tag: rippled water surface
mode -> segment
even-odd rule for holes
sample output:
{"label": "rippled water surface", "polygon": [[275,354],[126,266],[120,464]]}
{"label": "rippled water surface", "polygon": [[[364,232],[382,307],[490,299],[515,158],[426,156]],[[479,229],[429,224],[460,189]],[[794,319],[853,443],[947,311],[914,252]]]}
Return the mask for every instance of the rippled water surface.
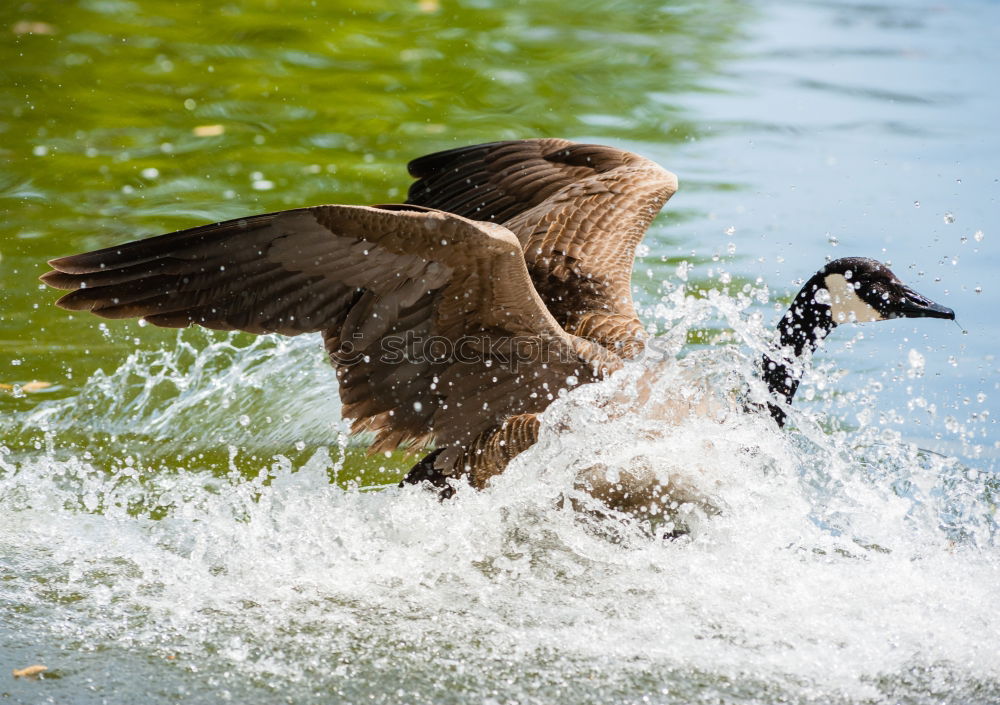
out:
{"label": "rippled water surface", "polygon": [[[217,5],[90,0],[5,4],[0,13],[0,694],[11,702],[720,703],[992,703],[1000,701],[1000,572],[996,508],[1000,451],[997,289],[1000,179],[999,92],[994,75],[997,3],[470,2],[240,3]],[[636,363],[613,379],[564,396],[546,413],[541,440],[488,489],[440,505],[430,493],[394,487],[408,461],[364,455],[363,440],[344,435],[334,380],[318,340],[166,331],[60,311],[36,280],[50,257],[240,215],[324,202],[369,203],[403,199],[407,159],[466,142],[553,135],[622,146],[651,157],[680,175],[681,187],[646,239],[633,277],[646,322],[662,334],[669,359]],[[739,412],[662,429],[632,393],[638,378],[655,379],[657,399],[697,385],[719,396],[755,383],[755,365],[790,294],[829,257],[879,257],[921,292],[957,310],[959,323],[905,320],[836,330],[802,386],[788,430]],[[597,459],[615,472],[641,463],[677,485],[695,488],[720,514],[683,506],[687,537],[663,541],[661,526],[606,512],[575,488],[577,473]],[[43,680],[11,679],[3,669],[47,664]]]}

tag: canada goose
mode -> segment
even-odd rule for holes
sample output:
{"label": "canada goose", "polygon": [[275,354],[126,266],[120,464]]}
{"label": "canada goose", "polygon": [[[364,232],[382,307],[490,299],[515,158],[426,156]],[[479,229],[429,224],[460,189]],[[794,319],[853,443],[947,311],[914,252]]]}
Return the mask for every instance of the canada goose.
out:
{"label": "canada goose", "polygon": [[[415,465],[404,482],[430,481],[450,493],[449,478],[465,477],[478,489],[537,439],[540,415],[560,390],[605,378],[643,350],[646,335],[632,304],[630,281],[635,249],[652,219],[678,187],[676,177],[649,160],[614,148],[543,138],[476,145],[427,155],[408,164],[413,183],[406,204],[381,206],[325,205],[241,218],[53,260],[43,282],[69,291],[57,305],[107,318],[141,317],[157,326],[182,327],[195,323],[213,329],[292,335],[320,331],[338,376],[344,418],[355,419],[351,431],[374,431],[371,452],[388,451],[407,443],[416,451],[434,442],[438,448]],[[810,349],[839,322],[922,316],[953,318],[955,314],[908,289],[885,266],[870,259],[848,258],[829,263],[807,282],[780,323],[781,342],[795,357]],[[786,359],[764,357],[763,374],[775,399],[768,407],[779,425],[785,420],[780,401],[790,402],[798,385]]]}

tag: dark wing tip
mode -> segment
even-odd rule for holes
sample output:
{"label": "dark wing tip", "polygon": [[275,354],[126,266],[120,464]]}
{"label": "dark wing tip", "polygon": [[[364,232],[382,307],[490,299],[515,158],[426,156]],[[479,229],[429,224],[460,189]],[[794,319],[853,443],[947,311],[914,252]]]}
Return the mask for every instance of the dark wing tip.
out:
{"label": "dark wing tip", "polygon": [[119,254],[124,245],[113,248],[106,248],[98,250],[60,257],[49,261],[49,265],[56,269],[67,273],[78,274],[90,273],[105,267],[101,260],[107,259],[113,254]]}
{"label": "dark wing tip", "polygon": [[96,303],[92,298],[88,299],[77,295],[79,290],[68,293],[63,296],[54,303],[59,307],[67,310],[78,311],[92,311]]}
{"label": "dark wing tip", "polygon": [[410,161],[407,165],[408,174],[415,178],[423,178],[445,166],[457,157],[465,156],[477,151],[486,151],[498,145],[505,144],[503,141],[493,142],[468,145],[440,151],[418,157]]}
{"label": "dark wing tip", "polygon": [[72,261],[77,256],[75,255],[61,257],[47,260],[47,264],[55,270],[62,272],[72,273],[74,268]]}
{"label": "dark wing tip", "polygon": [[106,268],[105,260],[111,262],[112,255],[120,255],[120,250],[125,246],[115,247],[56,258],[48,261],[48,265],[59,272],[76,275],[87,274],[101,271]]}
{"label": "dark wing tip", "polygon": [[39,280],[52,288],[63,289],[74,289],[78,287],[75,284],[70,282],[72,275],[68,275],[64,272],[54,269],[44,273],[39,276]]}

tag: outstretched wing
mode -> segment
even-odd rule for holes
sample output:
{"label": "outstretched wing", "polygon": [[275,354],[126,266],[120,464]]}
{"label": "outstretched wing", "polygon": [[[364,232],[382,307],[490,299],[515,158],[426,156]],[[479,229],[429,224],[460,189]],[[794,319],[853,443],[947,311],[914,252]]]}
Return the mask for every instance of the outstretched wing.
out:
{"label": "outstretched wing", "polygon": [[409,190],[408,203],[441,209],[473,219],[501,223],[519,238],[533,282],[541,297],[558,322],[568,330],[611,347],[643,335],[633,306],[630,282],[636,248],[648,226],[678,186],[676,176],[651,161],[631,153],[604,146],[573,143],[559,138],[488,143],[460,148],[420,157],[409,164],[410,174],[418,179]]}
{"label": "outstretched wing", "polygon": [[[355,428],[377,431],[375,449],[388,450],[408,441],[461,445],[513,414],[542,410],[571,376],[584,383],[621,362],[592,345],[563,331],[545,308],[531,284],[517,238],[503,227],[413,206],[366,207],[330,205],[267,214],[209,225],[49,262],[54,269],[41,277],[49,286],[72,290],[57,302],[70,310],[87,310],[106,318],[142,317],[157,326],[182,327],[193,323],[216,329],[292,335],[320,330],[337,368],[345,417],[356,419]],[[444,348],[426,344],[432,339],[444,344]]]}

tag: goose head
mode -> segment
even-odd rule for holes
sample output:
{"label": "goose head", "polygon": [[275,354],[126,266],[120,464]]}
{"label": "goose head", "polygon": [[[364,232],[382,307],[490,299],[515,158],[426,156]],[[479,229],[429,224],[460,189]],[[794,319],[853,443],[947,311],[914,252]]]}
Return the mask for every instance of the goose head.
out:
{"label": "goose head", "polygon": [[[899,318],[930,318],[955,319],[954,311],[934,302],[906,285],[884,264],[876,260],[858,257],[849,257],[833,260],[813,275],[801,289],[778,325],[781,347],[792,349],[792,358],[798,358],[807,350],[814,350],[822,339],[838,325],[851,322],[861,323]],[[762,360],[763,375],[772,394],[784,398],[787,404],[792,401],[799,383],[798,375],[789,368],[788,359],[773,359],[766,353]],[[768,403],[771,415],[781,426],[786,415],[778,406]]]}
{"label": "goose head", "polygon": [[919,318],[923,317],[955,319],[954,311],[930,300],[902,282],[885,264],[873,259],[858,257],[849,257],[833,260],[813,275],[801,289],[779,325],[782,345],[793,347],[797,356],[807,347],[813,347],[837,325],[853,322],[859,323],[902,318]]}
{"label": "goose head", "polygon": [[873,259],[857,257],[848,257],[832,261],[817,273],[800,292],[800,297],[812,297],[828,310],[823,311],[835,325],[847,322],[865,322],[901,318],[919,318],[923,317],[955,319],[954,311],[930,300],[903,283],[885,264]]}

